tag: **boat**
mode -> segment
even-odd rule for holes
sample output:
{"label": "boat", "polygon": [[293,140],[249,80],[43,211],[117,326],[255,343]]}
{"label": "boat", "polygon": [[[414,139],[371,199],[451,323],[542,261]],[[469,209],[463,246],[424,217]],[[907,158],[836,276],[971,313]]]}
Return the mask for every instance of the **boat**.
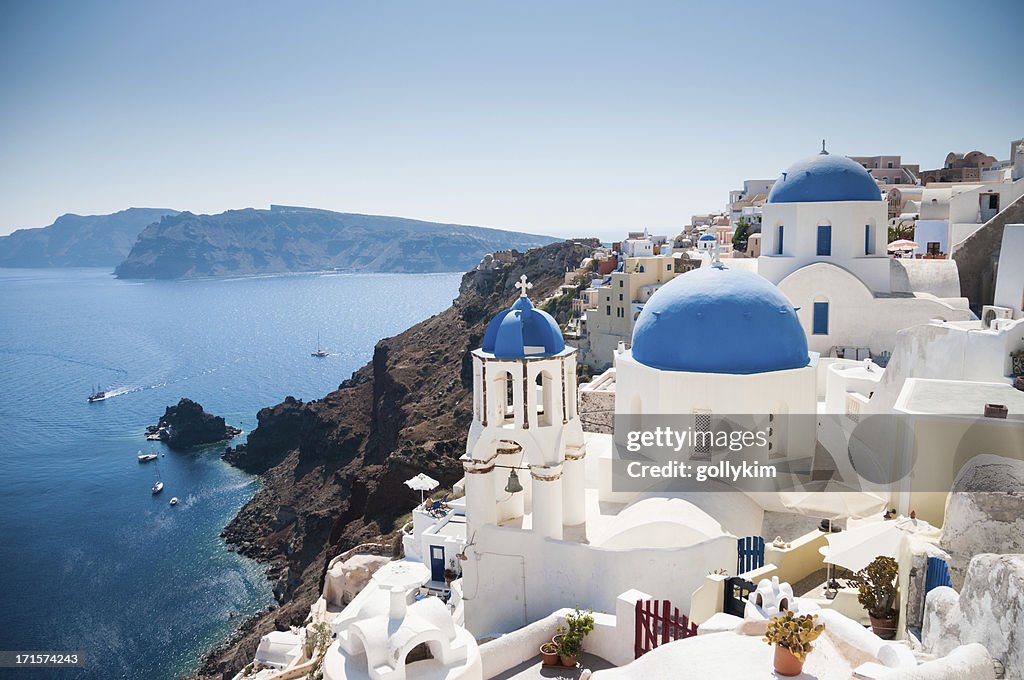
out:
{"label": "boat", "polygon": [[152,453],[146,454],[141,454],[141,452],[138,456],[139,463],[144,463],[152,461],[158,458],[157,454]]}
{"label": "boat", "polygon": [[155,433],[151,433],[146,436],[147,441],[160,441],[161,437],[158,431]]}
{"label": "boat", "polygon": [[164,487],[164,483],[161,481],[157,481],[152,488],[152,494],[158,494],[162,491]]}
{"label": "boat", "polygon": [[177,505],[179,501],[177,497],[172,497],[169,503],[172,507],[173,506]]}
{"label": "boat", "polygon": [[90,403],[104,400],[108,398],[108,396],[106,392],[98,386],[97,387],[94,393],[87,398]]}
{"label": "boat", "polygon": [[320,342],[320,335],[318,331],[317,336],[317,347],[316,351],[311,353],[311,356],[315,357],[322,358],[330,356],[330,353],[326,349],[321,347]]}

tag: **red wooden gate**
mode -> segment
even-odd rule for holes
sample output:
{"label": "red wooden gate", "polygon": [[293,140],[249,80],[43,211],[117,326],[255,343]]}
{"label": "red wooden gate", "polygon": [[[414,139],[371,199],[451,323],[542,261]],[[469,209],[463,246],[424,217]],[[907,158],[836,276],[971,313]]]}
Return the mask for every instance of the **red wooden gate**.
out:
{"label": "red wooden gate", "polygon": [[637,600],[635,607],[635,658],[638,658],[655,647],[673,641],[697,635],[697,626],[690,623],[687,616],[680,613],[678,608],[673,608],[668,600],[653,600],[641,601]]}

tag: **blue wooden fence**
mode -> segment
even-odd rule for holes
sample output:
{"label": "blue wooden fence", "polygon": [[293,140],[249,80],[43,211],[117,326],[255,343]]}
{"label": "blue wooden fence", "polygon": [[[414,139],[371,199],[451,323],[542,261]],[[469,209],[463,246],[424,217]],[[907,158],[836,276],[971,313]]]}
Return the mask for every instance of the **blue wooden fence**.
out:
{"label": "blue wooden fence", "polygon": [[943,559],[936,557],[929,557],[927,561],[927,570],[925,584],[925,593],[939,586],[952,586],[948,566]]}
{"label": "blue wooden fence", "polygon": [[754,569],[758,569],[764,565],[764,539],[760,536],[750,536],[738,539],[738,552],[737,575],[745,573]]}

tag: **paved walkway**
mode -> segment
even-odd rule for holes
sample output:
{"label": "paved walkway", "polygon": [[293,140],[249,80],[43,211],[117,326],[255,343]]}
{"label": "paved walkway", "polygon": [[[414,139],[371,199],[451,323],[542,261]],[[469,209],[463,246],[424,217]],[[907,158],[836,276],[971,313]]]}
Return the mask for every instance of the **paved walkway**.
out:
{"label": "paved walkway", "polygon": [[594,671],[613,668],[611,663],[592,654],[584,653],[576,668],[568,668],[557,666],[543,666],[539,655],[531,660],[522,663],[495,677],[491,680],[576,680],[584,668]]}

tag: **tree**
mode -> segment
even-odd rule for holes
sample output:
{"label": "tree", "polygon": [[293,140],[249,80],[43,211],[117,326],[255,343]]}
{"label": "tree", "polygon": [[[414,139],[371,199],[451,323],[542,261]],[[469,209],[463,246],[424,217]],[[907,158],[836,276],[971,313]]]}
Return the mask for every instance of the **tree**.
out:
{"label": "tree", "polygon": [[749,221],[744,218],[737,222],[732,239],[733,248],[740,252],[746,252],[751,225]]}
{"label": "tree", "polygon": [[902,218],[896,220],[888,230],[888,242],[891,243],[896,240],[905,239],[912,240],[915,232],[916,216],[912,219]]}

